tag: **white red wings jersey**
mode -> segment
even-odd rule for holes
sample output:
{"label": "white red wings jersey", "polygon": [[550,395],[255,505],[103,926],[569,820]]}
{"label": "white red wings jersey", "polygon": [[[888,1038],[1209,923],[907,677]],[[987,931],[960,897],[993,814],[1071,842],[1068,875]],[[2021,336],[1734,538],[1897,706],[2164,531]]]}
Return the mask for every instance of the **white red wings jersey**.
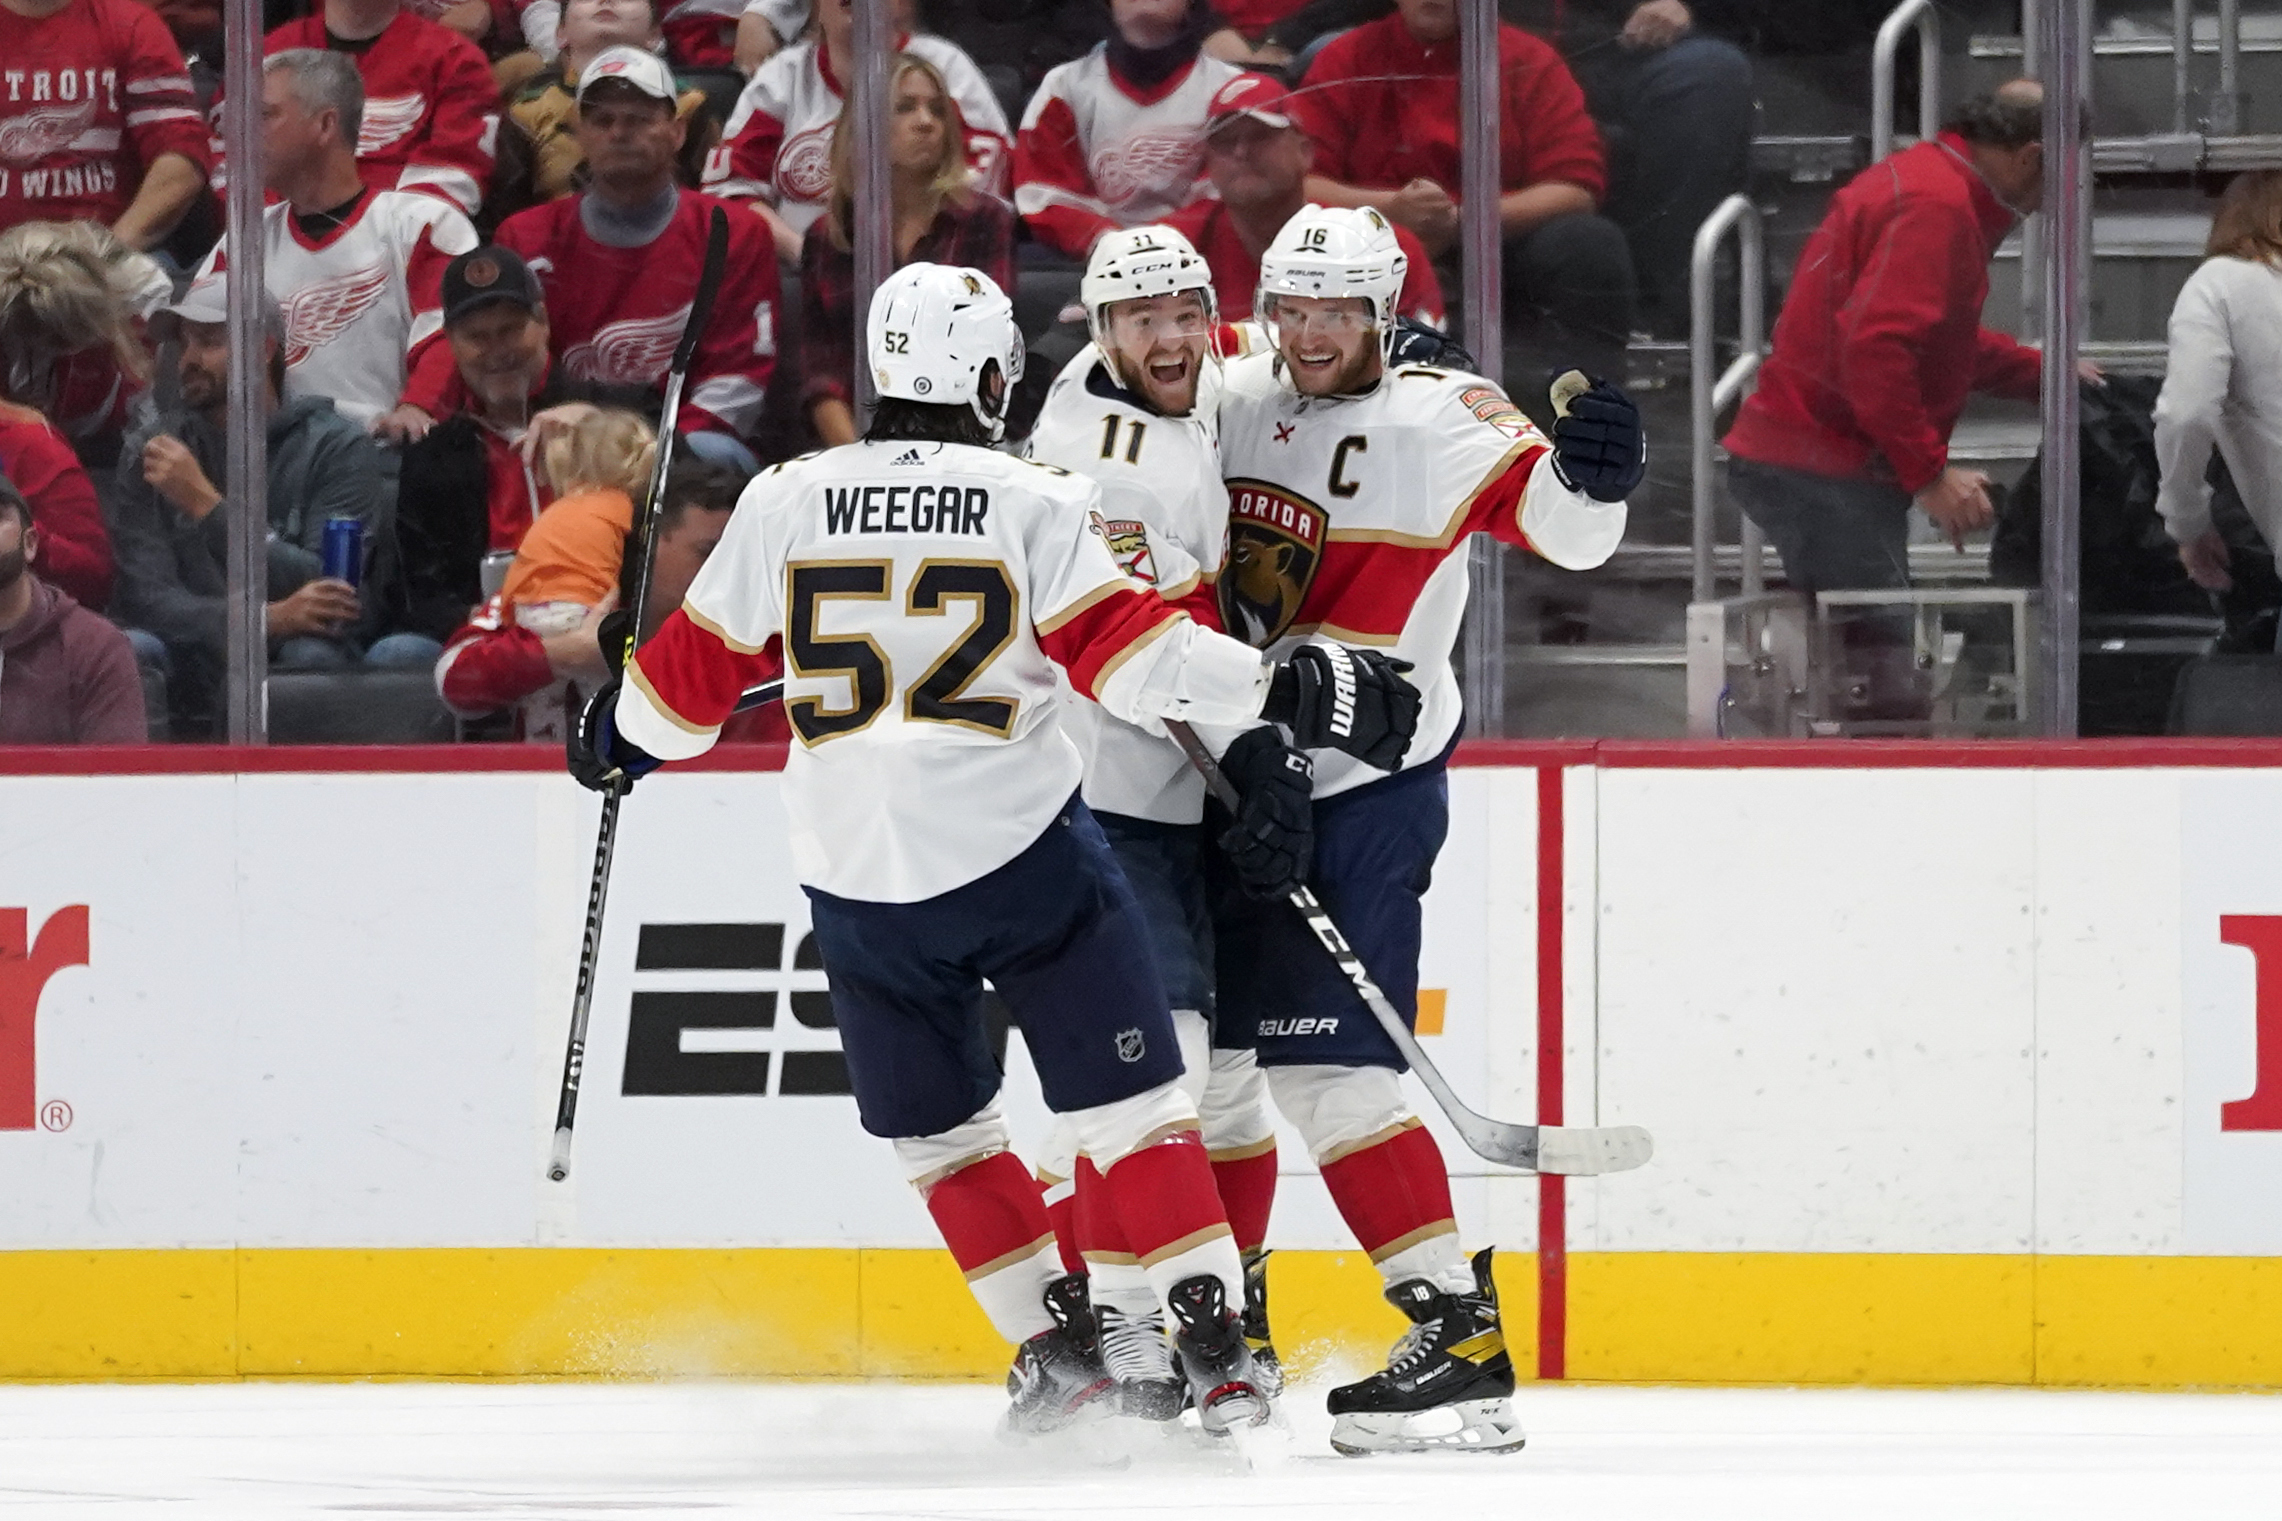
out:
{"label": "white red wings jersey", "polygon": [[[738,100],[706,172],[707,189],[728,198],[765,198],[794,231],[802,233],[824,212],[831,186],[830,145],[842,104],[841,90],[821,41],[810,39],[774,53],[755,73]],[[915,34],[903,39],[902,49],[928,61],[943,75],[959,115],[975,187],[1003,197],[1009,130],[1005,115],[974,62],[954,44],[938,36]]]}
{"label": "white red wings jersey", "polygon": [[[465,215],[432,195],[369,189],[343,224],[316,240],[303,233],[285,203],[264,210],[264,281],[284,315],[287,394],[329,396],[343,415],[364,426],[399,403],[410,370],[429,346],[442,344],[441,279],[451,259],[477,246],[477,235]],[[226,267],[225,244],[217,244],[200,271],[201,277]]]}
{"label": "white red wings jersey", "polygon": [[[663,388],[700,279],[714,197],[681,190],[675,215],[650,244],[626,249],[594,240],[579,215],[584,195],[570,196],[520,212],[498,227],[496,241],[523,256],[544,288],[554,353],[569,374],[582,380]],[[774,250],[764,224],[743,207],[727,207],[730,235],[724,278],[692,362],[679,423],[681,431],[751,432],[758,421],[776,356],[775,308],[780,290]]]}
{"label": "white red wings jersey", "polygon": [[1213,95],[1240,72],[1234,65],[1200,54],[1181,75],[1145,91],[1122,79],[1110,65],[1104,43],[1081,58],[1056,67],[1045,76],[1024,115],[1014,159],[1015,206],[1036,235],[1073,256],[1083,258],[1101,232],[1158,221],[1202,194],[1214,193],[1201,176],[1203,132]]}
{"label": "white red wings jersey", "polygon": [[[1206,366],[1195,411],[1183,418],[1161,415],[1117,383],[1096,347],[1089,344],[1063,369],[1050,390],[1027,445],[1030,457],[1090,478],[1100,487],[1102,531],[1121,568],[1171,603],[1190,601],[1219,574],[1227,529],[1227,491],[1221,480],[1215,438],[1219,369]],[[1067,699],[1065,724],[1085,763],[1084,800],[1096,810],[1169,823],[1194,823],[1202,817],[1203,784],[1181,750],[1161,728],[1127,723],[1073,692]]]}
{"label": "white red wings jersey", "polygon": [[155,12],[134,0],[76,0],[47,18],[32,20],[0,6],[0,231],[29,220],[114,222],[135,199],[148,166],[165,153],[180,153],[203,169],[210,167],[206,136],[182,54]]}
{"label": "white red wings jersey", "polygon": [[[481,50],[460,34],[406,8],[360,53],[352,53],[366,91],[356,155],[361,176],[373,188],[427,192],[473,215],[490,186],[500,114],[499,90]],[[304,47],[325,50],[328,45],[322,15],[314,15],[278,27],[267,35],[266,54]],[[220,102],[216,102],[214,150],[220,162]]]}
{"label": "white red wings jersey", "polygon": [[1255,651],[1201,627],[1122,573],[1094,522],[1101,491],[1084,477],[990,450],[955,444],[899,441],[851,444],[770,468],[751,483],[683,605],[632,662],[615,714],[619,733],[661,759],[687,758],[707,748],[762,650],[781,638],[793,746],[784,777],[794,865],[804,884],[850,899],[913,903],[986,875],[1027,848],[1067,805],[1081,778],[1081,760],[1060,725],[1057,666],[1072,685],[1128,719],[1148,714],[1235,723],[1257,715],[1270,673]]}
{"label": "white red wings jersey", "polygon": [[[1468,590],[1467,539],[1482,531],[1574,570],[1605,562],[1622,537],[1627,508],[1570,492],[1553,473],[1550,445],[1496,384],[1476,375],[1424,366],[1402,366],[1361,396],[1310,400],[1290,388],[1272,351],[1229,362],[1220,407],[1220,448],[1230,499],[1228,556],[1216,590],[1225,629],[1259,647],[1281,652],[1308,638],[1382,647],[1408,661],[1425,701],[1404,766],[1435,760],[1458,732],[1463,707],[1449,660],[1460,631]],[[1334,751],[1315,756],[1316,794],[1324,797],[1362,785],[1384,774]]]}

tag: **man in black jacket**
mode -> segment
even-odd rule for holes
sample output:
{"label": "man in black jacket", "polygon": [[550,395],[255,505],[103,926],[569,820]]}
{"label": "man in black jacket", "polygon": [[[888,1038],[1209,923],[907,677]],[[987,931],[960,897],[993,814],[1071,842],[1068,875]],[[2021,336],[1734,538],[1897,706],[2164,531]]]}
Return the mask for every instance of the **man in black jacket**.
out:
{"label": "man in black jacket", "polygon": [[549,327],[539,282],[519,256],[497,245],[483,245],[451,262],[441,282],[446,332],[458,368],[450,413],[403,453],[397,533],[402,562],[402,598],[392,613],[392,626],[442,640],[459,628],[494,589],[484,582],[487,562],[502,570],[553,493],[536,464],[536,442],[545,434],[548,409],[568,403],[608,404],[654,415],[655,401],[646,390],[579,381],[549,362]]}

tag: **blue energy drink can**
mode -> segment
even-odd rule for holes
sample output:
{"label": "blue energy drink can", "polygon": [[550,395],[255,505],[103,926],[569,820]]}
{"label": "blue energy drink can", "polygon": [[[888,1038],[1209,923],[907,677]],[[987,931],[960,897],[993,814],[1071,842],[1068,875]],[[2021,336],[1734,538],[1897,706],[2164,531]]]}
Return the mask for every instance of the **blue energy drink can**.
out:
{"label": "blue energy drink can", "polygon": [[328,519],[324,526],[321,550],[321,576],[342,581],[353,587],[359,585],[362,563],[363,522],[355,517],[337,516]]}

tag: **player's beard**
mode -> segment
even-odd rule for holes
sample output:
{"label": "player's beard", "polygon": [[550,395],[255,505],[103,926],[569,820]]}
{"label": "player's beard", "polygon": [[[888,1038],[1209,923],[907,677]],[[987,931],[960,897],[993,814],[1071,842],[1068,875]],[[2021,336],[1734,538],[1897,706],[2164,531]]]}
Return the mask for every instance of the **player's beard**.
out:
{"label": "player's beard", "polygon": [[1184,351],[1175,349],[1170,356],[1153,353],[1144,355],[1137,361],[1128,355],[1119,355],[1119,366],[1128,388],[1141,396],[1160,414],[1173,417],[1186,416],[1195,408],[1205,355],[1198,349],[1184,352],[1189,364],[1181,380],[1169,382],[1151,373],[1149,367],[1152,361],[1182,357]]}
{"label": "player's beard", "polygon": [[[1314,369],[1304,369],[1294,364],[1290,349],[1280,349],[1279,353],[1296,389],[1309,396],[1333,396],[1355,394],[1367,390],[1376,379],[1374,369],[1378,359],[1377,335],[1374,331],[1352,356],[1341,361],[1331,373],[1331,378],[1326,385],[1317,378],[1324,372]],[[1309,383],[1303,387],[1299,380],[1304,373]]]}

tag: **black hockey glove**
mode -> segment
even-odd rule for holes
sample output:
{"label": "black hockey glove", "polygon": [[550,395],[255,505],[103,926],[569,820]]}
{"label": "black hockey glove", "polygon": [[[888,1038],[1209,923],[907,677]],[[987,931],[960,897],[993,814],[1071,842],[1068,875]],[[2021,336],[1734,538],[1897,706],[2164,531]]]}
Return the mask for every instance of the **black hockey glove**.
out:
{"label": "black hockey glove", "polygon": [[1232,824],[1218,836],[1218,842],[1245,894],[1264,901],[1285,897],[1305,885],[1312,857],[1312,765],[1304,752],[1286,745],[1275,728],[1265,725],[1238,736],[1220,760],[1221,769],[1242,799]]}
{"label": "black hockey glove", "polygon": [[1294,746],[1304,750],[1334,748],[1381,770],[1397,769],[1417,726],[1421,700],[1418,690],[1402,678],[1412,664],[1371,649],[1355,649],[1333,644],[1305,644],[1276,669],[1261,717],[1291,728]]}
{"label": "black hockey glove", "polygon": [[585,788],[603,793],[628,791],[636,779],[658,768],[663,763],[617,733],[614,722],[614,711],[623,680],[615,674],[589,697],[571,728],[565,745],[569,773]]}
{"label": "black hockey glove", "polygon": [[1469,372],[1477,371],[1476,359],[1457,339],[1414,318],[1397,317],[1390,355],[1392,365],[1424,365]]}
{"label": "black hockey glove", "polygon": [[1558,416],[1553,431],[1555,473],[1565,486],[1599,501],[1612,503],[1624,500],[1645,476],[1646,444],[1637,406],[1621,389],[1603,380],[1591,380],[1581,387],[1576,384],[1585,378],[1573,370],[1553,383],[1552,396]]}

